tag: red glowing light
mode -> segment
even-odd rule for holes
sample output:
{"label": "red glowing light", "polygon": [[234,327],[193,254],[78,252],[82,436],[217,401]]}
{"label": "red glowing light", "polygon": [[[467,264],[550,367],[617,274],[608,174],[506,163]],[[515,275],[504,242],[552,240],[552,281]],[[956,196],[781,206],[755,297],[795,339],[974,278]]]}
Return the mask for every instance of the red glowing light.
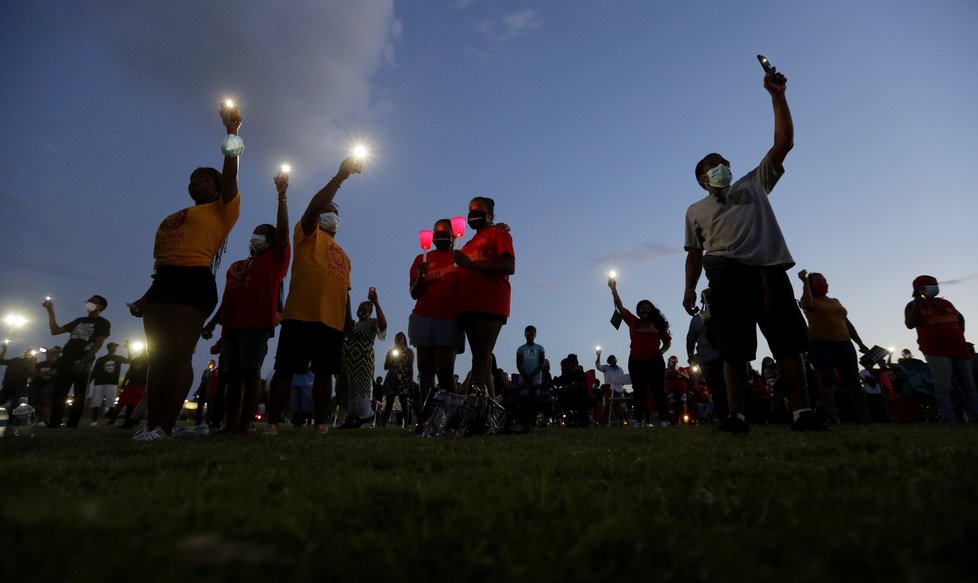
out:
{"label": "red glowing light", "polygon": [[451,220],[452,230],[454,235],[457,240],[463,237],[465,232],[465,227],[467,223],[466,218],[460,216],[458,217],[453,217]]}
{"label": "red glowing light", "polygon": [[426,251],[430,249],[432,245],[433,235],[433,231],[429,230],[420,230],[419,233],[419,240],[421,248]]}

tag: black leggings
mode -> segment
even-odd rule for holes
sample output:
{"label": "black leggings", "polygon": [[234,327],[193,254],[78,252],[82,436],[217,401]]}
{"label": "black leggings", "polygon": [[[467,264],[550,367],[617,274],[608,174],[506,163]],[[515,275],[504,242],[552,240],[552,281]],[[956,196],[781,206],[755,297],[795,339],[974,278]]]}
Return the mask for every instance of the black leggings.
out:
{"label": "black leggings", "polygon": [[665,363],[663,358],[660,354],[646,359],[638,359],[630,355],[628,362],[628,367],[633,389],[634,420],[642,422],[646,421],[648,416],[645,405],[647,391],[651,390],[659,416],[660,421],[669,420],[668,403],[665,393],[664,384]]}

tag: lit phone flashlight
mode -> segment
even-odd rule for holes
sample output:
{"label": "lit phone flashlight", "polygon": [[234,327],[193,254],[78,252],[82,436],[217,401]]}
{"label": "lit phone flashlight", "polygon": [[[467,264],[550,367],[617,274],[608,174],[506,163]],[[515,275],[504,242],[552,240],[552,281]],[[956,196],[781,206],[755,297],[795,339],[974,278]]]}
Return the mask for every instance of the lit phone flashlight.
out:
{"label": "lit phone flashlight", "polygon": [[772,74],[776,72],[776,67],[772,66],[768,59],[764,56],[759,54],[758,53],[757,58],[760,64],[764,70],[766,74]]}

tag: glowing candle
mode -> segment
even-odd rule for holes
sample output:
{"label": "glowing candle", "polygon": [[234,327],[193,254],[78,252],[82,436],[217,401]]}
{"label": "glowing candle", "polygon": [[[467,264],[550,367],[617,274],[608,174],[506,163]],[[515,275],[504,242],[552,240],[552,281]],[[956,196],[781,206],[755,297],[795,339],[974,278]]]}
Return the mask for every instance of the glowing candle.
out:
{"label": "glowing candle", "polygon": [[452,229],[455,239],[455,243],[454,247],[457,248],[459,242],[464,235],[467,222],[464,217],[459,216],[451,218],[451,223]]}
{"label": "glowing candle", "polygon": [[420,245],[423,250],[423,262],[427,263],[427,253],[430,248],[432,244],[433,238],[433,231],[429,230],[420,230],[419,233],[419,241]]}

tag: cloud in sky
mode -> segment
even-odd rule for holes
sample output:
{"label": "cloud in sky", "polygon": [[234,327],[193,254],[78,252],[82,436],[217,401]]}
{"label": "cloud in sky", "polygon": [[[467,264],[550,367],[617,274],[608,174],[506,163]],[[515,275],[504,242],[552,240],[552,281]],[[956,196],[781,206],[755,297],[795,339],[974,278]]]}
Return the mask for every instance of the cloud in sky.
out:
{"label": "cloud in sky", "polygon": [[680,255],[683,253],[683,249],[675,246],[658,243],[646,242],[632,249],[620,251],[614,251],[595,258],[595,263],[603,267],[611,265],[619,265],[627,263],[647,263],[656,261],[662,258]]}
{"label": "cloud in sky", "polygon": [[382,65],[394,66],[394,46],[401,34],[401,23],[394,17],[393,0],[375,0],[352,2],[341,0],[308,0],[286,3],[243,3],[224,0],[203,2],[188,0],[149,3],[113,0],[77,7],[77,18],[86,22],[83,28],[92,28],[100,41],[129,74],[152,89],[179,102],[216,103],[227,91],[239,97],[244,111],[275,112],[275,119],[246,119],[252,131],[268,132],[277,139],[299,127],[308,129],[304,134],[323,136],[336,131],[337,125],[370,109],[371,105],[370,77]]}
{"label": "cloud in sky", "polygon": [[541,19],[538,13],[531,9],[525,9],[508,15],[497,21],[493,20],[486,20],[479,23],[477,29],[494,40],[500,42],[508,41],[514,38],[528,34],[541,26]]}

